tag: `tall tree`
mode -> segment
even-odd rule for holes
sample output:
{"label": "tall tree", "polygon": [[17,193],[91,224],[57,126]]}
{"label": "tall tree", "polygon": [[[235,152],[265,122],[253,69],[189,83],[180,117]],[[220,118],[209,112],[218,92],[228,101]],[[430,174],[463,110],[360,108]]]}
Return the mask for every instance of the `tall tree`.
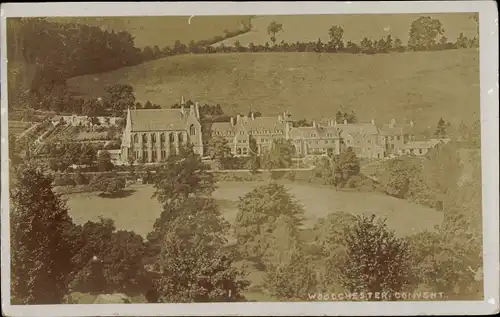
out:
{"label": "tall tree", "polygon": [[272,41],[273,45],[276,43],[276,36],[278,33],[283,31],[283,25],[278,23],[277,22],[273,20],[268,26],[267,29],[268,35],[270,35],[270,40]]}
{"label": "tall tree", "polygon": [[156,288],[161,302],[195,302],[218,301],[238,301],[243,299],[241,292],[249,283],[242,278],[242,273],[232,267],[233,256],[222,249],[227,242],[225,238],[229,225],[222,216],[215,201],[211,196],[215,185],[212,175],[208,173],[199,156],[195,155],[191,147],[182,151],[179,156],[169,157],[166,163],[159,171],[155,180],[155,195],[163,207],[163,211],[155,223],[152,231],[148,236],[154,251],[158,254],[155,266],[160,275],[156,283]]}
{"label": "tall tree", "polygon": [[340,267],[339,280],[346,291],[355,292],[395,292],[402,291],[409,282],[408,279],[410,269],[408,241],[395,236],[394,232],[388,230],[385,221],[376,221],[375,216],[369,217],[359,216],[356,223],[345,234],[346,260]]}
{"label": "tall tree", "polygon": [[330,36],[329,48],[334,51],[338,51],[344,47],[343,40],[343,35],[344,31],[342,27],[340,26],[334,25],[336,26],[332,26],[329,30],[329,38]]}
{"label": "tall tree", "polygon": [[432,48],[436,44],[436,40],[439,35],[443,35],[445,31],[440,21],[436,19],[432,19],[430,16],[422,16],[412,22],[409,33],[408,47],[415,51],[428,50]]}
{"label": "tall tree", "polygon": [[263,166],[268,169],[281,168],[286,168],[292,165],[292,159],[295,152],[295,148],[291,141],[291,140],[281,140],[273,140],[271,147],[264,155],[262,159],[263,161]]}
{"label": "tall tree", "polygon": [[448,125],[444,120],[443,118],[439,118],[441,119],[438,121],[435,133],[435,136],[439,138],[445,138],[447,135],[447,131]]}
{"label": "tall tree", "polygon": [[68,279],[72,270],[71,258],[76,251],[68,233],[73,226],[66,204],[59,195],[53,192],[52,185],[53,179],[37,166],[29,164],[20,167],[16,174],[15,182],[11,190],[11,213],[10,217],[11,227],[11,286],[13,298],[24,304],[60,304],[68,289]]}
{"label": "tall tree", "polygon": [[225,138],[218,136],[214,136],[216,137],[211,138],[208,145],[208,152],[211,158],[216,161],[218,168],[221,169],[227,168],[229,163],[232,156],[231,149],[228,142]]}
{"label": "tall tree", "polygon": [[238,205],[239,211],[237,215],[234,229],[238,242],[242,247],[242,254],[248,257],[254,257],[261,258],[268,253],[269,235],[276,229],[277,225],[276,221],[280,216],[284,216],[293,228],[297,228],[301,223],[304,212],[303,208],[287,190],[282,185],[271,183],[270,184],[259,186],[242,197],[241,197]]}
{"label": "tall tree", "polygon": [[191,196],[201,196],[210,195],[215,189],[215,182],[212,174],[207,171],[207,166],[201,161],[201,157],[194,152],[192,146],[188,146],[180,149],[179,155],[170,155],[167,159],[161,166],[155,179],[155,191],[154,195],[161,203],[180,201]]}
{"label": "tall tree", "polygon": [[132,86],[128,84],[114,84],[106,87],[106,91],[110,97],[108,102],[114,112],[116,116],[122,116],[127,108],[133,108],[135,104],[136,100],[134,93],[134,90]]}
{"label": "tall tree", "polygon": [[97,166],[100,172],[101,171],[108,171],[112,170],[114,165],[113,164],[111,160],[111,156],[109,152],[109,151],[104,150],[100,152],[97,158]]}

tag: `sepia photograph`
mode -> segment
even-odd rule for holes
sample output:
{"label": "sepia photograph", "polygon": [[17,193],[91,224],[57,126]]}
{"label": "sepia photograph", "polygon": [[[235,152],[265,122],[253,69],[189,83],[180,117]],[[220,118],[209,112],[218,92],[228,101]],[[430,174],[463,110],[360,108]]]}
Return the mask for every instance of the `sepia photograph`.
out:
{"label": "sepia photograph", "polygon": [[494,313],[498,311],[498,38],[496,5],[491,1],[407,2],[324,4],[330,7],[301,3],[259,3],[69,3],[2,5],[2,306],[9,316],[199,315],[250,314],[413,314]]}

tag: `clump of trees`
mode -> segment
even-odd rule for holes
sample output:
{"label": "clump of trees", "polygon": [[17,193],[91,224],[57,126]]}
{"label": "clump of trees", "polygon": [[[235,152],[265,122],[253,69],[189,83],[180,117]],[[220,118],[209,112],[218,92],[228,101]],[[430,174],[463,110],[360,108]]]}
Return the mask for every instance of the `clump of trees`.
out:
{"label": "clump of trees", "polygon": [[274,139],[269,149],[263,154],[261,162],[261,166],[266,169],[287,168],[292,165],[292,159],[295,155],[295,148],[291,140],[279,139]]}
{"label": "clump of trees", "polygon": [[456,190],[462,173],[462,164],[458,155],[458,150],[454,141],[447,144],[440,145],[430,150],[425,160],[410,156],[403,156],[389,160],[383,165],[384,172],[381,176],[380,181],[386,193],[392,196],[412,201],[442,210],[444,209],[445,197],[452,191]]}
{"label": "clump of trees", "polygon": [[114,196],[118,195],[123,192],[126,185],[126,178],[118,176],[116,172],[110,174],[104,173],[96,175],[90,180],[89,186],[92,190],[100,192],[101,195],[106,196]]}
{"label": "clump of trees", "polygon": [[313,172],[315,177],[321,179],[324,184],[337,186],[335,188],[342,188],[348,185],[347,187],[354,187],[361,186],[364,184],[357,184],[358,181],[363,182],[363,180],[356,179],[360,174],[360,161],[353,149],[348,147],[338,155],[336,155],[330,158],[323,157],[317,160],[315,169]]}
{"label": "clump of trees", "polygon": [[236,219],[236,223],[234,229],[237,240],[242,249],[240,252],[244,257],[261,259],[268,254],[268,248],[269,238],[278,227],[277,220],[283,221],[283,225],[290,225],[292,238],[297,232],[297,228],[301,223],[304,212],[303,208],[292,195],[288,193],[284,186],[274,183],[269,184],[256,187],[255,189],[241,197],[238,204],[239,210]]}
{"label": "clump of trees", "polygon": [[48,143],[44,145],[43,154],[47,155],[49,167],[55,171],[65,171],[69,166],[74,164],[79,165],[86,165],[93,166],[97,161],[97,152],[100,148],[99,146],[88,143],[72,142],[62,142],[60,143]]}
{"label": "clump of trees", "polygon": [[[329,266],[329,274],[337,275],[339,283],[345,291],[354,292],[383,292],[392,293],[405,290],[409,282],[408,277],[411,270],[410,261],[409,243],[404,239],[396,237],[393,231],[388,230],[384,221],[378,220],[373,215],[369,217],[361,216],[356,217],[355,223],[346,230],[343,236],[344,255],[339,267]],[[330,262],[330,264],[338,264]]]}

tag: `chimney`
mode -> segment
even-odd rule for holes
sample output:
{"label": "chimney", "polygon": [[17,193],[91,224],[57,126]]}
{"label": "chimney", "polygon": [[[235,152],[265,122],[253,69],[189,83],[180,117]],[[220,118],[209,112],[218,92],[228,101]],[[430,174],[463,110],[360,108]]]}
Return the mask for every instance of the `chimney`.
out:
{"label": "chimney", "polygon": [[281,114],[279,115],[278,116],[278,121],[280,121],[280,123],[283,119],[282,114]]}
{"label": "chimney", "polygon": [[375,120],[373,118],[371,121],[372,126],[373,125],[375,125]]}
{"label": "chimney", "polygon": [[237,114],[236,119],[236,123],[240,123],[240,114]]}
{"label": "chimney", "polygon": [[200,119],[199,109],[199,105],[197,101],[195,104],[195,108],[196,114],[197,119]]}
{"label": "chimney", "polygon": [[230,117],[230,120],[231,126],[234,126],[235,121],[234,123],[234,117]]}
{"label": "chimney", "polygon": [[185,111],[184,104],[181,104],[181,106],[180,110],[182,115],[185,115]]}
{"label": "chimney", "polygon": [[243,117],[243,121],[244,123],[248,123],[248,116],[244,115]]}
{"label": "chimney", "polygon": [[181,105],[184,105],[185,103],[184,98],[185,97],[181,96]]}
{"label": "chimney", "polygon": [[332,120],[333,122],[333,127],[336,127],[337,125],[337,121],[336,120]]}
{"label": "chimney", "polygon": [[254,120],[254,114],[255,113],[251,112],[251,119]]}
{"label": "chimney", "polygon": [[313,123],[313,127],[315,127],[316,129],[317,125],[315,120],[313,120],[312,125]]}
{"label": "chimney", "polygon": [[391,125],[393,128],[396,123],[396,120],[393,118],[391,121]]}
{"label": "chimney", "polygon": [[414,124],[413,120],[410,120],[410,126],[413,127],[414,125]]}
{"label": "chimney", "polygon": [[344,124],[348,124],[347,120],[344,120]]}

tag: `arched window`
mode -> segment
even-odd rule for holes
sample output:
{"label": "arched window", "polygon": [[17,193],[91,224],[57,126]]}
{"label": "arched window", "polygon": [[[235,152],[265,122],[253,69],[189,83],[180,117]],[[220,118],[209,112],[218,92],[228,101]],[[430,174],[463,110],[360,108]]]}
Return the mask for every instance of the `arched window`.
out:
{"label": "arched window", "polygon": [[237,148],[237,155],[241,155],[241,148]]}
{"label": "arched window", "polygon": [[247,155],[248,151],[247,153],[247,148],[243,148],[243,155]]}
{"label": "arched window", "polygon": [[181,145],[183,142],[183,135],[181,131],[179,134],[178,132],[178,140]]}
{"label": "arched window", "polygon": [[189,131],[190,131],[190,135],[192,136],[196,135],[196,129],[194,125],[191,125]]}
{"label": "arched window", "polygon": [[142,136],[142,139],[143,143],[147,143],[147,135],[145,132]]}
{"label": "arched window", "polygon": [[152,143],[156,143],[156,134],[155,133],[151,133],[151,139]]}
{"label": "arched window", "polygon": [[174,133],[170,133],[169,136],[169,142],[172,143],[174,142]]}
{"label": "arched window", "polygon": [[165,135],[166,134],[162,133],[160,135],[160,141],[161,143],[165,143],[166,139],[165,140]]}
{"label": "arched window", "polygon": [[139,138],[137,134],[134,134],[133,138],[134,142],[134,143],[138,143],[139,142]]}

